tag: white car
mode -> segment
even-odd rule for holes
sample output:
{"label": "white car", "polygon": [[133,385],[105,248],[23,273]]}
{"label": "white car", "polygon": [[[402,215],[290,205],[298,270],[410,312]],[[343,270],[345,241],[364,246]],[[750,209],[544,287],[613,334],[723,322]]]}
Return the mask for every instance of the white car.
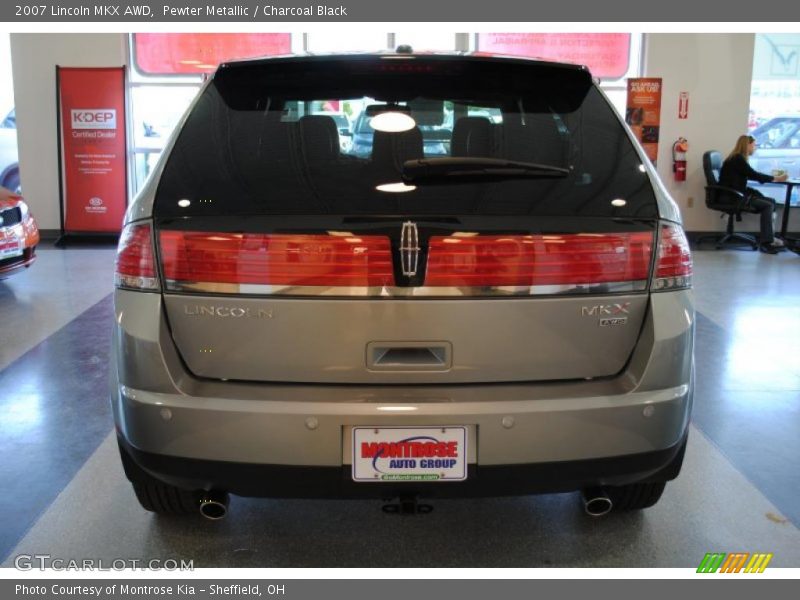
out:
{"label": "white car", "polygon": [[[753,130],[751,134],[756,140],[756,151],[750,159],[751,166],[757,171],[769,174],[776,170],[783,170],[787,172],[790,179],[800,179],[800,114],[774,117]],[[762,185],[751,183],[751,187],[757,188],[765,195],[773,198],[779,202],[783,202],[785,190],[783,186],[769,185]],[[798,203],[796,190],[793,196],[793,204]]]}

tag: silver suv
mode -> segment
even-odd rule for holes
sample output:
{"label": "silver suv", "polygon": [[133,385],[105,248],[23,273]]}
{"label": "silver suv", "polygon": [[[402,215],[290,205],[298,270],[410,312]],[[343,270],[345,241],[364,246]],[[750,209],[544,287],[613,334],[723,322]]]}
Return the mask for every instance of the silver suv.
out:
{"label": "silver suv", "polygon": [[[158,513],[200,512],[211,519],[226,514],[228,494],[269,497],[400,498],[402,508],[412,510],[418,497],[494,496],[583,490],[588,513],[651,507],[681,468],[692,402],[694,313],[691,290],[692,261],[677,210],[641,150],[584,67],[482,56],[382,55],[278,58],[223,64],[205,86],[170,141],[152,177],[128,211],[117,257],[111,396],[123,464],[142,507]],[[335,121],[310,109],[329,99],[370,107],[371,147],[369,157],[342,154]],[[435,127],[447,112],[453,123],[448,155],[426,156],[420,126]]]}

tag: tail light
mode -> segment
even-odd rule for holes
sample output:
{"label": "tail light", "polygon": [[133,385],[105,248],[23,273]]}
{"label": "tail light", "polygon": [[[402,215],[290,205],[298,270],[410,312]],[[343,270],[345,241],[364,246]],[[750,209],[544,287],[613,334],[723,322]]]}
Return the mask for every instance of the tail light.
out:
{"label": "tail light", "polygon": [[120,237],[117,253],[115,275],[115,283],[117,287],[145,290],[158,290],[159,287],[154,258],[151,227],[149,223],[131,224],[125,227]]}
{"label": "tail light", "polygon": [[189,231],[160,231],[160,251],[164,274],[168,287],[180,287],[180,283],[205,283],[303,286],[392,286],[394,281],[390,242],[386,236],[349,236],[195,232]]}
{"label": "tail light", "polygon": [[691,253],[687,239],[681,227],[670,223],[661,227],[655,271],[655,275],[652,287],[652,291],[667,291],[690,288],[693,268]]}
{"label": "tail light", "polygon": [[625,233],[457,237],[431,237],[427,272],[425,282],[426,286],[523,286],[595,284],[618,282],[644,281],[648,280],[653,242],[653,232],[631,232]]}

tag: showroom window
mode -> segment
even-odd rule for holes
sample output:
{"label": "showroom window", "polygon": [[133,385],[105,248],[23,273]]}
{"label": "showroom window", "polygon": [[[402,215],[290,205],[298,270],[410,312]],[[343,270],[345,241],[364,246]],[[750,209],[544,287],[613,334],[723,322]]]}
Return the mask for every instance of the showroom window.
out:
{"label": "showroom window", "polygon": [[9,33],[1,33],[0,38],[0,79],[4,84],[0,89],[0,185],[13,190],[21,190],[18,161],[17,135],[13,88],[9,37]]}
{"label": "showroom window", "polygon": [[[444,52],[456,50],[460,50],[458,40],[459,34],[422,31],[405,31],[405,32],[390,34],[392,37],[389,41],[388,47],[394,48],[400,45],[408,45],[416,50],[437,51]],[[465,38],[467,34],[463,34]]]}
{"label": "showroom window", "polygon": [[[778,170],[786,170],[792,179],[800,177],[800,34],[785,34],[756,34],[755,39],[748,130],[756,139],[757,149],[749,161],[755,170],[767,173]],[[782,203],[785,197],[784,186],[768,185],[755,186],[764,194]],[[798,204],[798,192],[795,188],[792,198],[792,205]]]}

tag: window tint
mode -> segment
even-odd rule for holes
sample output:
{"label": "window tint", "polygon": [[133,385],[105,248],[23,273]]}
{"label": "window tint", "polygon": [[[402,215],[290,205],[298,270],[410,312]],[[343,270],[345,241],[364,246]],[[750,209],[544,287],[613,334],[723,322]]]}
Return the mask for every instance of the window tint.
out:
{"label": "window tint", "polygon": [[[367,59],[276,60],[221,69],[199,99],[178,138],[164,170],[156,197],[157,216],[299,214],[425,215],[507,215],[653,217],[657,214],[653,190],[624,127],[584,70],[518,61],[432,57],[401,63],[371,57]],[[432,157],[493,158],[564,168],[569,175],[556,178],[495,179],[471,182],[457,177],[447,184],[392,187],[402,193],[382,191],[386,183],[400,183],[404,161]],[[387,108],[413,117],[413,128],[400,132],[377,131],[371,126],[375,115]],[[353,118],[352,139],[344,140],[333,111],[327,114],[324,105]],[[610,201],[625,199],[623,207]]]}

